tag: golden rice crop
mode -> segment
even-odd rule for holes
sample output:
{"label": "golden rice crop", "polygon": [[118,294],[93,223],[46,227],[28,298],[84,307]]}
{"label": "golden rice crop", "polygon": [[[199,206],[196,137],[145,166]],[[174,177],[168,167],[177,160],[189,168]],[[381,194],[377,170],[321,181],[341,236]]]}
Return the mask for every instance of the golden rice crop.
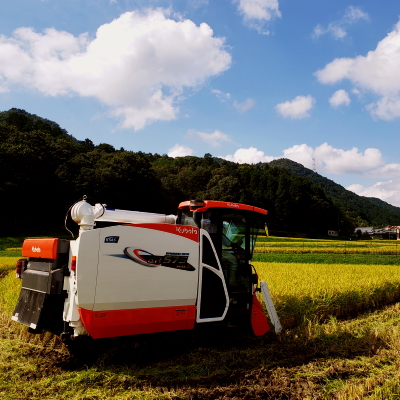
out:
{"label": "golden rice crop", "polygon": [[400,243],[397,241],[332,241],[315,241],[303,240],[301,243],[300,241],[294,242],[290,241],[284,242],[285,241],[273,242],[265,241],[261,242],[257,241],[256,246],[257,248],[270,247],[295,248],[299,247],[306,248],[322,248],[326,247],[333,248],[387,248],[394,249],[398,248],[400,251]]}
{"label": "golden rice crop", "polygon": [[0,257],[0,276],[4,274],[4,272],[14,269],[17,261],[21,257]]}
{"label": "golden rice crop", "polygon": [[393,255],[400,254],[400,247],[392,246],[380,246],[362,247],[340,246],[318,246],[314,247],[308,246],[256,246],[254,249],[254,253],[271,253],[294,254],[319,253],[324,254],[372,254]]}
{"label": "golden rice crop", "polygon": [[388,265],[360,265],[338,264],[314,264],[253,262],[261,280],[267,281],[269,287],[280,316],[285,327],[293,327],[308,321],[322,320],[332,316],[340,317],[349,316],[360,311],[391,303],[400,299],[400,267]]}
{"label": "golden rice crop", "polygon": [[374,247],[400,247],[399,242],[395,241],[379,241],[375,242],[369,241],[319,241],[312,242],[308,241],[298,242],[300,241],[294,242],[290,241],[286,242],[256,242],[256,247],[313,247],[355,247],[353,248],[365,247],[369,248]]}
{"label": "golden rice crop", "polygon": [[10,271],[8,274],[2,276],[0,280],[0,311],[3,310],[10,314],[16,305],[21,288],[21,280],[16,278],[14,273]]}
{"label": "golden rice crop", "polygon": [[288,238],[288,237],[268,236],[264,236],[260,235],[257,240],[261,242],[301,242],[305,241],[310,242],[332,242],[332,239],[313,239],[305,238],[299,237],[301,238],[292,237]]}

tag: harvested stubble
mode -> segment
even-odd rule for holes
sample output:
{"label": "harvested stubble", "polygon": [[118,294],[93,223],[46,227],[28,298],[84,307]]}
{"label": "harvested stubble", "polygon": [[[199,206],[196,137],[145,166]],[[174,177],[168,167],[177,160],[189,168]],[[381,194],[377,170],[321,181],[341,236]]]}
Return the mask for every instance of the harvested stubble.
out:
{"label": "harvested stubble", "polygon": [[275,263],[255,262],[254,264],[261,280],[267,281],[284,327],[291,328],[304,324],[310,321],[322,321],[332,316],[339,317],[349,317],[364,310],[375,308],[398,301],[400,297],[400,266],[390,265],[367,265],[327,264]]}

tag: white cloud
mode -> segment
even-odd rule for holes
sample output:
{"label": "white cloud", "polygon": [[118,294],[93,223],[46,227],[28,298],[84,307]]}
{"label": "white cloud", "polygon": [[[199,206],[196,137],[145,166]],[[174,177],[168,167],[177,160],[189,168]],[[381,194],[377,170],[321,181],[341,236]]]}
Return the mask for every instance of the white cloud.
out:
{"label": "white cloud", "polygon": [[352,24],[356,22],[361,19],[368,20],[369,18],[368,14],[363,12],[361,9],[353,6],[349,6],[346,10],[344,16],[340,20],[332,22],[325,28],[318,24],[314,29],[314,36],[318,37],[324,34],[330,33],[335,39],[341,39],[347,36],[347,28]]}
{"label": "white cloud", "polygon": [[349,23],[353,23],[361,19],[368,20],[369,18],[368,14],[363,12],[361,9],[350,5],[350,6],[347,7],[345,14],[342,20],[345,22]]}
{"label": "white cloud", "polygon": [[353,184],[349,186],[346,189],[353,192],[357,194],[361,193],[364,189],[364,186],[360,184]]}
{"label": "white cloud", "polygon": [[242,14],[244,19],[244,23],[251,28],[256,29],[260,33],[268,34],[269,32],[264,30],[265,23],[269,21],[274,18],[282,16],[279,10],[279,5],[278,0],[231,0],[238,5],[238,11]]}
{"label": "white cloud", "polygon": [[384,163],[381,152],[377,149],[369,148],[362,152],[355,147],[349,150],[337,149],[325,142],[319,146],[313,148],[305,144],[295,145],[287,149],[283,150],[283,157],[276,158],[287,158],[299,163],[310,169],[314,168],[314,162],[318,172],[326,174],[335,174],[339,175],[346,174],[365,174],[369,171],[381,167]]}
{"label": "white cloud", "polygon": [[378,198],[391,204],[400,207],[400,179],[396,180],[393,180],[378,182],[373,185],[369,187],[365,187],[359,184],[354,184],[347,187],[346,189],[351,191],[361,196]]}
{"label": "white cloud", "polygon": [[[245,102],[239,103],[236,99],[233,103],[233,105],[238,111],[242,113],[247,111],[252,108],[256,104],[254,100],[250,98],[249,98],[244,101]],[[226,102],[231,100],[231,95],[232,94],[223,92],[217,89],[213,89],[212,88],[211,93],[216,95],[217,98],[222,102]]]}
{"label": "white cloud", "polygon": [[176,145],[169,149],[167,154],[170,157],[176,158],[177,157],[191,156],[193,154],[194,150],[187,147],[183,145],[176,144]]}
{"label": "white cloud", "polygon": [[314,149],[313,156],[323,167],[324,173],[335,174],[362,174],[372,169],[382,166],[384,163],[381,152],[377,149],[373,148],[367,148],[364,152],[360,152],[358,148],[354,147],[350,150],[346,150],[334,148],[327,143],[324,143]]}
{"label": "white cloud", "polygon": [[282,116],[286,118],[299,119],[303,119],[309,117],[309,112],[315,104],[315,100],[312,96],[308,95],[309,96],[297,96],[293,101],[287,101],[283,103],[279,103],[276,107],[277,112],[281,114]]}
{"label": "white cloud", "polygon": [[276,157],[279,158],[286,158],[299,163],[311,169],[313,168],[313,148],[305,144],[295,145],[287,149],[283,150],[283,157]]}
{"label": "white cloud", "polygon": [[384,178],[396,178],[400,179],[400,164],[392,163],[391,164],[387,164],[375,169],[368,171],[365,175],[369,178],[377,178],[375,179]]}
{"label": "white cloud", "polygon": [[[369,148],[362,152],[357,148],[353,147],[351,150],[337,149],[325,142],[319,146],[312,148],[306,144],[296,145],[283,150],[283,156],[270,156],[259,150],[253,147],[247,149],[243,148],[236,151],[234,155],[229,155],[224,158],[230,161],[251,163],[249,160],[256,160],[252,163],[263,162],[268,162],[274,159],[285,158],[292,160],[301,164],[308,168],[312,169],[314,162],[318,172],[337,175],[348,174],[356,174],[374,178],[391,176],[400,178],[400,164],[391,164],[385,165],[381,152],[377,149]],[[391,171],[391,175],[388,175],[388,171]]]}
{"label": "white cloud", "polygon": [[224,142],[231,142],[231,140],[228,135],[216,130],[212,133],[206,133],[200,132],[193,130],[188,130],[188,133],[190,136],[194,136],[199,138],[205,142],[213,147],[215,147],[219,146]]}
{"label": "white cloud", "polygon": [[372,103],[367,106],[367,110],[371,113],[372,116],[385,120],[392,120],[396,118],[400,117],[400,93],[396,93],[391,96],[384,96],[379,99],[374,103]]}
{"label": "white cloud", "polygon": [[243,163],[252,164],[256,164],[260,162],[264,162],[263,163],[272,161],[276,157],[267,156],[261,151],[253,147],[247,149],[243,148],[239,149],[232,155],[228,155],[224,157],[219,155],[219,157],[227,160],[241,164]]}
{"label": "white cloud", "polygon": [[231,98],[231,94],[229,93],[225,93],[217,89],[213,89],[212,88],[211,93],[215,94],[218,99],[223,102],[225,102]]}
{"label": "white cloud", "polygon": [[346,36],[347,36],[347,32],[341,27],[337,25],[329,24],[327,28],[323,28],[319,23],[314,29],[313,33],[314,37],[318,37],[327,33],[331,33],[332,36],[336,39],[340,39]]}
{"label": "white cloud", "polygon": [[233,105],[239,112],[245,112],[252,108],[255,104],[255,102],[253,99],[249,98],[242,103],[235,101]]}
{"label": "white cloud", "polygon": [[341,89],[335,92],[329,100],[330,103],[332,107],[336,108],[340,106],[340,105],[344,105],[348,106],[351,102],[350,98],[348,94],[345,90]]}
{"label": "white cloud", "polygon": [[6,82],[2,76],[0,76],[0,93],[4,93],[9,92],[9,89]]}
{"label": "white cloud", "polygon": [[400,22],[398,22],[394,30],[387,35],[384,39],[379,42],[375,50],[371,51],[365,56],[358,56],[354,58],[339,58],[334,60],[323,68],[315,73],[319,81],[324,84],[333,84],[343,80],[347,79],[358,88],[375,94],[380,97],[367,107],[372,116],[385,120],[391,120],[400,116]]}
{"label": "white cloud", "polygon": [[204,22],[198,26],[190,20],[180,17],[176,20],[170,18],[171,10],[159,9],[147,9],[143,12],[127,12],[111,22],[99,27],[93,40],[86,34],[75,36],[66,32],[48,28],[42,33],[37,33],[31,28],[20,28],[13,32],[13,37],[0,36],[0,81],[3,89],[15,85],[21,85],[50,96],[75,94],[86,97],[93,97],[111,108],[111,115],[120,116],[123,120],[121,127],[139,129],[152,122],[159,120],[170,120],[176,118],[179,111],[176,103],[186,88],[198,88],[209,78],[230,68],[231,56],[225,49],[223,38],[214,37],[212,29]]}
{"label": "white cloud", "polygon": [[209,1],[210,0],[189,0],[188,5],[195,9],[200,8],[200,7],[208,5]]}

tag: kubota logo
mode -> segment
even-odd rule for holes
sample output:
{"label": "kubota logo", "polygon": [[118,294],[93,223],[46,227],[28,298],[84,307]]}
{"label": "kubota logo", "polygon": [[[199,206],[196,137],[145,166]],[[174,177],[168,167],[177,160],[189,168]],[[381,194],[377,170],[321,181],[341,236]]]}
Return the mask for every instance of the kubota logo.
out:
{"label": "kubota logo", "polygon": [[40,253],[41,252],[41,248],[39,247],[32,246],[32,252]]}
{"label": "kubota logo", "polygon": [[227,203],[228,206],[233,207],[239,208],[239,205],[237,204]]}
{"label": "kubota logo", "polygon": [[180,233],[181,234],[197,234],[197,228],[193,227],[189,228],[176,227],[176,232]]}

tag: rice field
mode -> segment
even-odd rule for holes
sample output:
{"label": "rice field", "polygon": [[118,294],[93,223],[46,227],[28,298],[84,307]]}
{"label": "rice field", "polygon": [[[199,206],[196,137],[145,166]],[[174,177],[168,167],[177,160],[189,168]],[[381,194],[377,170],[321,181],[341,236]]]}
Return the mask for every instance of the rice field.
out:
{"label": "rice field", "polygon": [[398,241],[343,241],[312,239],[263,237],[255,245],[253,261],[261,280],[267,281],[283,326],[287,328],[292,328],[312,322],[321,321],[334,317],[350,317],[361,311],[380,307],[400,300],[400,258],[398,254],[400,247]]}
{"label": "rice field", "polygon": [[376,308],[400,300],[400,266],[396,265],[327,264],[303,263],[281,263],[255,262],[254,265],[258,273],[260,280],[265,280],[268,284],[279,316],[284,327],[291,328],[313,322],[326,320],[331,317],[349,317],[364,310]]}
{"label": "rice field", "polygon": [[[393,254],[359,253],[352,254],[334,253],[256,253],[253,262],[261,280],[267,280],[281,321],[286,329],[280,342],[272,336],[258,338],[230,329],[227,334],[205,336],[191,331],[189,336],[163,335],[141,340],[128,338],[119,342],[105,341],[99,342],[98,349],[80,364],[73,360],[58,342],[47,336],[27,334],[20,326],[9,320],[20,290],[21,281],[15,278],[14,269],[16,261],[20,256],[18,242],[0,246],[0,250],[9,255],[0,259],[0,397],[7,399],[145,399],[235,399],[239,398],[344,399],[352,400],[368,398],[381,399],[400,398],[399,372],[400,303],[385,307],[400,300],[400,263]],[[286,246],[287,238],[280,242],[285,249],[300,247],[319,248],[335,248],[335,240],[293,240],[294,246]]]}
{"label": "rice field", "polygon": [[16,264],[17,260],[21,258],[21,257],[16,256],[18,257],[0,257],[0,277],[5,273],[11,269],[14,269]]}

